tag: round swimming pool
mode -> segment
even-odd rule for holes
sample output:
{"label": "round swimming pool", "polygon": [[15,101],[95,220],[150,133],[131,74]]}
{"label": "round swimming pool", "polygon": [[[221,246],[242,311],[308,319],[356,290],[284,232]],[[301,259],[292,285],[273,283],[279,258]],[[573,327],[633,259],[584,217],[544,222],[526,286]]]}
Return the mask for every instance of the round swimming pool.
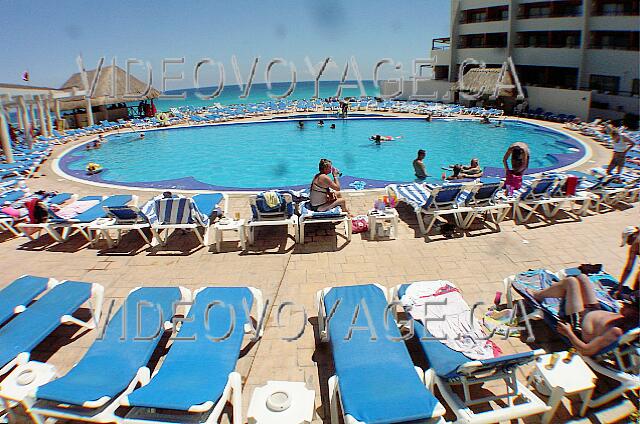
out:
{"label": "round swimming pool", "polygon": [[[578,141],[562,133],[533,124],[508,119],[502,128],[467,120],[435,120],[429,123],[422,119],[402,118],[366,118],[342,120],[325,119],[324,127],[319,127],[314,120],[305,121],[304,129],[298,128],[297,121],[288,120],[271,122],[239,123],[147,131],[142,140],[136,132],[110,135],[100,149],[87,150],[83,144],[67,151],[57,163],[63,173],[83,180],[123,186],[169,189],[206,190],[210,189],[251,190],[270,188],[295,188],[307,186],[316,172],[319,159],[328,157],[344,174],[343,186],[360,179],[368,188],[381,187],[391,182],[405,182],[414,180],[412,163],[418,149],[427,150],[426,165],[429,175],[441,176],[443,166],[456,163],[468,163],[472,157],[478,157],[486,175],[500,175],[503,155],[507,147],[516,140],[526,142],[531,149],[530,173],[567,166],[585,157],[585,147]],[[85,169],[89,161],[100,164],[104,171],[95,175],[87,175]],[[368,138],[375,133],[394,138],[377,146]]]}

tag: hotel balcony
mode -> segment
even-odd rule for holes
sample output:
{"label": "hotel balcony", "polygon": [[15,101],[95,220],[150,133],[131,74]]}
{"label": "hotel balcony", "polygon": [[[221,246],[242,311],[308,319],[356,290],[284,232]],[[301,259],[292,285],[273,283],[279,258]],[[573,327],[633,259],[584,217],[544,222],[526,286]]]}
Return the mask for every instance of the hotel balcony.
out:
{"label": "hotel balcony", "polygon": [[562,1],[525,1],[520,4],[517,15],[517,18],[521,20],[552,18],[575,17],[582,17],[582,0],[566,0]]}
{"label": "hotel balcony", "polygon": [[581,50],[578,48],[555,48],[533,47],[515,47],[512,52],[514,62],[518,64],[527,65],[553,66],[564,67],[580,67],[581,59]]}

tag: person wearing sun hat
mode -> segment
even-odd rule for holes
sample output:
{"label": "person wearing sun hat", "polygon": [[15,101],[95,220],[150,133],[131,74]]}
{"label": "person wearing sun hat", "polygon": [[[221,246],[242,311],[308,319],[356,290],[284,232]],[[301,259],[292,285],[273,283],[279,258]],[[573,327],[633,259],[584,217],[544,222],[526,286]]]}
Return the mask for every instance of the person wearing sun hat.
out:
{"label": "person wearing sun hat", "polygon": [[[637,258],[640,253],[640,228],[636,226],[628,226],[623,229],[622,236],[621,247],[628,245],[629,246],[627,261],[623,270],[618,288],[614,294],[614,297],[619,297],[622,291],[624,285],[632,272]],[[635,280],[631,285],[631,289],[635,292],[638,288],[640,280],[640,270],[636,275]]]}

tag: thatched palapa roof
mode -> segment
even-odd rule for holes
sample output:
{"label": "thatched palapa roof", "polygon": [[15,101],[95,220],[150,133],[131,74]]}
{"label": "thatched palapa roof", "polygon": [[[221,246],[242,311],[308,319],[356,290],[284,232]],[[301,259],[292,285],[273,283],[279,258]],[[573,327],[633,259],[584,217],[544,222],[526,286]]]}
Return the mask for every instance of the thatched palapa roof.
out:
{"label": "thatched palapa roof", "polygon": [[[501,72],[501,68],[474,68],[465,73],[463,77],[463,81],[459,81],[453,84],[454,91],[462,91],[468,93],[490,96],[494,94],[495,88],[499,81]],[[516,95],[516,89],[500,89],[498,96],[510,97]],[[506,71],[502,79],[501,84],[506,85],[513,85],[513,79],[510,72]]]}
{"label": "thatched palapa roof", "polygon": [[[132,76],[127,74],[124,70],[116,66],[109,66],[101,68],[91,100],[92,106],[106,105],[115,103],[132,102],[160,97],[160,92],[152,87],[147,91],[147,84]],[[81,73],[75,73],[64,83],[61,89],[69,91],[85,89]],[[61,109],[66,110],[80,108],[85,108],[86,104],[84,96],[78,96],[60,101]],[[97,70],[86,71],[89,85],[91,85]],[[129,90],[126,89],[127,77],[129,78]]]}

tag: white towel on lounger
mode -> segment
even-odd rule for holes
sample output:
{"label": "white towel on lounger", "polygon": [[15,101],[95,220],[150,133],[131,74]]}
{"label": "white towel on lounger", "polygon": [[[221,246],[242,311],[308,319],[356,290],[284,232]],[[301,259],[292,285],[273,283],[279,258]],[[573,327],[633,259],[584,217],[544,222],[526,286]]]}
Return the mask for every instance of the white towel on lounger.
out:
{"label": "white towel on lounger", "polygon": [[417,282],[410,285],[401,300],[404,308],[414,319],[423,323],[428,332],[450,348],[462,353],[470,359],[490,359],[496,357],[495,346],[486,336],[481,327],[479,320],[472,316],[471,310],[459,291],[451,282],[443,280],[435,281]]}

